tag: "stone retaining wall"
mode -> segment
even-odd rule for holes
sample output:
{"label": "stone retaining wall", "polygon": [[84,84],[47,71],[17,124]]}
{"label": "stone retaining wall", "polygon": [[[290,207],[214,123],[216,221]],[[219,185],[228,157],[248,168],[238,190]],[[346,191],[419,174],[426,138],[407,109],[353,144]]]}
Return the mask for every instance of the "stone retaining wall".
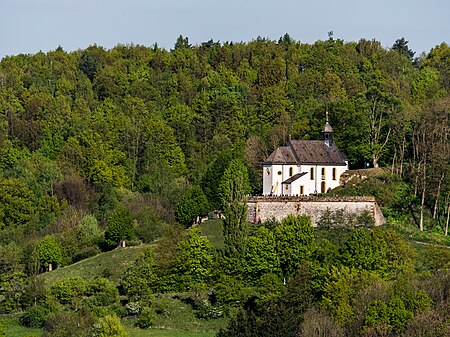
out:
{"label": "stone retaining wall", "polygon": [[360,215],[367,212],[372,216],[376,227],[385,223],[385,219],[381,211],[373,197],[354,197],[302,196],[293,197],[283,196],[250,196],[247,203],[248,207],[248,211],[247,220],[251,222],[263,222],[269,219],[274,218],[280,220],[290,214],[296,215],[300,215],[304,214],[310,216],[314,226],[317,226],[319,221],[324,215],[339,212],[350,217]]}

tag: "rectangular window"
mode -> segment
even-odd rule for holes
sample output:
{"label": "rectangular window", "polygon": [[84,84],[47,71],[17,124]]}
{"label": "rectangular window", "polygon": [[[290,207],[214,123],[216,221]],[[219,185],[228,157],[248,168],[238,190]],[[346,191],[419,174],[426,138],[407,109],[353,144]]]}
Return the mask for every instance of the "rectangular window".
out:
{"label": "rectangular window", "polygon": [[336,168],[333,168],[332,171],[332,179],[335,180],[336,180]]}
{"label": "rectangular window", "polygon": [[300,195],[304,195],[304,186],[300,186]]}
{"label": "rectangular window", "polygon": [[322,168],[321,170],[322,180],[325,180],[325,168]]}
{"label": "rectangular window", "polygon": [[310,180],[314,180],[314,169],[313,166],[310,170]]}

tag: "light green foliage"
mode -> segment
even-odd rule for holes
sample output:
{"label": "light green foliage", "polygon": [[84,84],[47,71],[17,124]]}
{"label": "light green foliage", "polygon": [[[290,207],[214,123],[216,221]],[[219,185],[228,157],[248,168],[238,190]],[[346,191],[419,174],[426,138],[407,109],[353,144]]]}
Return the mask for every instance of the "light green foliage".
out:
{"label": "light green foliage", "polygon": [[245,243],[245,251],[243,255],[243,266],[245,279],[250,281],[250,283],[254,282],[258,283],[263,275],[268,274],[273,274],[278,275],[281,273],[279,256],[277,255],[275,236],[271,231],[264,227],[260,227],[253,236],[248,237]]}
{"label": "light green foliage", "polygon": [[40,265],[45,268],[49,268],[50,265],[57,267],[60,262],[61,262],[62,258],[62,254],[60,244],[54,236],[47,236],[41,239],[35,249]]}
{"label": "light green foliage", "polygon": [[148,121],[146,126],[148,129],[149,138],[146,146],[143,160],[145,165],[150,166],[151,163],[156,162],[161,162],[165,164],[174,175],[178,176],[186,172],[185,157],[175,138],[173,129],[165,123],[162,119],[155,118]]}
{"label": "light green foliage", "polygon": [[403,240],[399,234],[389,230],[376,229],[369,231],[365,229],[358,229],[353,231],[348,238],[339,249],[340,259],[344,265],[360,270],[375,272],[384,277],[393,277],[402,270],[406,270],[412,267],[412,262],[413,253],[411,249]]}
{"label": "light green foliage", "polygon": [[194,286],[201,287],[207,284],[211,277],[213,272],[213,259],[214,261],[213,249],[207,238],[201,236],[201,231],[197,228],[192,228],[186,235],[186,239],[180,242],[177,249],[174,268],[178,276],[181,277],[181,281],[184,286],[188,288]]}
{"label": "light green foliage", "polygon": [[24,224],[28,222],[34,213],[35,208],[34,203],[34,194],[23,182],[13,179],[0,179],[0,203],[0,229],[11,226],[16,227]]}
{"label": "light green foliage", "polygon": [[412,91],[413,99],[419,102],[423,102],[429,99],[437,98],[439,93],[441,89],[439,81],[439,75],[438,71],[428,67],[422,68],[415,81],[412,85]]}
{"label": "light green foliage", "polygon": [[92,337],[129,337],[128,333],[126,333],[125,329],[121,323],[119,318],[116,316],[106,316],[100,319],[93,327],[93,332]]}
{"label": "light green foliage", "polygon": [[213,294],[215,299],[219,305],[234,307],[237,307],[241,301],[245,299],[245,293],[244,286],[241,280],[235,278],[235,277],[220,273],[218,280],[214,282],[213,289]]}
{"label": "light green foliage", "polygon": [[132,216],[129,210],[123,207],[119,206],[113,212],[110,217],[108,222],[108,226],[105,232],[105,242],[108,247],[112,248],[117,246],[121,240],[128,240],[132,239],[134,235],[133,222]]}
{"label": "light green foliage", "polygon": [[[428,293],[423,290],[421,284],[417,275],[414,275],[410,270],[399,274],[397,278],[393,284],[394,292],[394,296],[398,297],[398,300],[402,302],[406,310],[410,311],[411,313],[418,314],[425,311],[433,306],[433,300]],[[439,287],[439,283],[446,281],[436,282],[437,287]]]}
{"label": "light green foliage", "polygon": [[329,275],[323,290],[322,303],[325,307],[329,309],[333,318],[342,326],[353,321],[355,317],[355,307],[356,295],[362,290],[370,287],[373,283],[377,281],[377,278],[365,272],[361,272],[344,266],[338,267],[331,267]]}
{"label": "light green foliage", "polygon": [[275,235],[278,255],[280,259],[280,263],[283,274],[285,276],[293,275],[300,264],[304,261],[310,259],[313,249],[314,237],[311,219],[306,216],[298,216],[290,215],[281,221],[281,222],[275,229]]}
{"label": "light green foliage", "polygon": [[[386,253],[385,257],[387,261],[387,271],[390,275],[394,276],[402,271],[409,270],[413,265],[415,257],[415,253],[407,242],[402,238],[400,234],[392,230],[378,228],[373,231],[372,235],[375,239],[373,241],[374,244],[379,243],[382,245],[387,244],[385,249]],[[375,249],[379,249],[376,246]]]}
{"label": "light green foliage", "polygon": [[79,226],[81,235],[90,243],[94,243],[96,239],[98,239],[100,232],[97,219],[92,215],[86,215],[80,222]]}
{"label": "light green foliage", "polygon": [[386,250],[386,243],[382,240],[379,239],[366,229],[358,229],[353,231],[349,238],[345,241],[340,250],[341,259],[343,263],[351,268],[354,268],[359,270],[376,271],[381,273],[385,271],[387,267]]}
{"label": "light green foliage", "polygon": [[126,173],[123,163],[126,157],[124,153],[119,148],[114,146],[112,142],[106,140],[96,131],[91,129],[80,133],[77,137],[69,138],[62,150],[62,155],[65,160],[73,165],[78,169],[82,169],[88,180],[96,185],[101,186],[105,184],[111,184],[116,187],[129,186],[129,178]]}
{"label": "light green foliage", "polygon": [[6,333],[5,329],[1,323],[0,324],[0,337],[6,337]]}
{"label": "light green foliage", "polygon": [[430,66],[439,71],[442,85],[448,89],[450,88],[450,63],[449,59],[450,53],[450,46],[446,42],[442,42],[440,45],[438,45],[430,51],[423,63],[424,66]]}
{"label": "light green foliage", "polygon": [[157,277],[152,252],[149,248],[140,256],[132,263],[128,267],[120,281],[120,287],[124,294],[128,296],[129,301],[138,301],[146,303],[150,302],[153,296],[153,292],[156,288]]}
{"label": "light green foliage", "polygon": [[85,293],[87,289],[86,282],[82,278],[77,276],[78,277],[65,278],[55,282],[51,287],[50,291],[52,296],[62,304],[74,304],[75,307]]}
{"label": "light green foliage", "polygon": [[245,195],[249,192],[248,175],[245,165],[241,161],[233,160],[225,171],[220,184],[220,194],[225,218],[223,222],[223,228],[225,245],[227,254],[232,255],[243,253],[244,248],[244,241],[247,235],[247,226],[246,222],[247,206],[245,200]]}
{"label": "light green foliage", "polygon": [[56,163],[36,152],[29,157],[31,158],[24,159],[17,163],[17,168],[14,170],[17,178],[26,183],[26,184],[32,191],[35,197],[38,199],[46,195],[52,194],[55,183],[56,183],[62,179],[62,174]]}
{"label": "light green foliage", "polygon": [[105,306],[113,304],[117,302],[119,294],[117,288],[113,283],[102,277],[96,277],[91,279],[87,282],[86,291],[86,295],[89,296],[89,303],[96,306]]}
{"label": "light green foliage", "polygon": [[384,302],[377,300],[375,300],[369,304],[365,317],[365,324],[370,327],[374,327],[380,325],[388,324],[389,320],[389,312],[388,307]]}
{"label": "light green foliage", "polygon": [[405,326],[406,322],[413,318],[413,312],[406,309],[404,303],[400,297],[395,296],[390,299],[388,311],[389,318],[389,322],[395,332],[400,332],[403,328]]}
{"label": "light green foliage", "polygon": [[208,201],[205,195],[202,190],[199,186],[190,187],[179,201],[176,207],[175,212],[176,217],[179,222],[186,228],[192,225],[198,216],[203,216],[207,214],[208,210]]}
{"label": "light green foliage", "polygon": [[149,328],[153,325],[155,321],[156,315],[153,309],[151,308],[144,308],[141,313],[140,313],[138,322],[139,326],[139,327],[144,329]]}

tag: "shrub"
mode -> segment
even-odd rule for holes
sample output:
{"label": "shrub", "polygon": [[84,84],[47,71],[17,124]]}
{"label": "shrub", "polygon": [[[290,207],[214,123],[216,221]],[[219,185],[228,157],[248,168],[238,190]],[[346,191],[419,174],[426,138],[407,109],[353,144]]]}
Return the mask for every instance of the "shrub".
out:
{"label": "shrub", "polygon": [[87,247],[82,249],[81,251],[77,253],[73,256],[72,261],[74,263],[82,260],[96,255],[100,252],[97,247],[91,246],[92,247]]}
{"label": "shrub", "polygon": [[94,321],[94,318],[90,312],[81,312],[63,311],[50,314],[47,319],[45,323],[43,328],[44,332],[42,337],[70,337],[91,336],[91,332]]}
{"label": "shrub", "polygon": [[97,306],[105,306],[113,304],[118,300],[118,291],[114,284],[104,278],[100,277],[96,277],[88,281],[87,289],[86,294],[92,296],[88,299],[90,303]]}
{"label": "shrub", "polygon": [[127,337],[130,336],[126,333],[124,328],[120,321],[120,319],[116,316],[106,316],[100,319],[93,327],[93,332],[92,337]]}
{"label": "shrub", "polygon": [[155,315],[154,311],[150,308],[144,308],[141,312],[140,316],[138,321],[139,327],[145,329],[151,327],[154,323],[156,315]]}
{"label": "shrub", "polygon": [[68,304],[73,302],[78,299],[85,293],[86,289],[86,282],[80,277],[74,277],[62,279],[54,283],[51,288],[51,294],[62,304]]}
{"label": "shrub", "polygon": [[27,311],[20,318],[19,320],[21,325],[28,327],[32,327],[39,328],[43,327],[44,324],[47,317],[49,313],[48,309],[38,305],[28,308]]}

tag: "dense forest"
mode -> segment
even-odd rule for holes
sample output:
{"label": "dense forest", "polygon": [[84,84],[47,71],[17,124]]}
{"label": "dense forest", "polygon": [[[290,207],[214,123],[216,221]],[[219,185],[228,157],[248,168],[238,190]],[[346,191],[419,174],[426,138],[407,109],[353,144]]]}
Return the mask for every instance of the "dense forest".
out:
{"label": "dense forest", "polygon": [[[450,47],[444,43],[417,57],[403,37],[386,49],[376,39],[347,42],[334,38],[305,45],[286,34],[277,41],[262,38],[238,43],[209,41],[192,47],[186,37],[180,36],[170,51],[155,46],[119,45],[109,50],[97,45],[69,53],[58,47],[55,51],[4,57],[0,64],[0,314],[20,314],[23,326],[42,327],[46,336],[126,336],[119,318],[133,317],[137,326],[148,329],[165,310],[154,305],[156,294],[182,293],[200,318],[210,320],[226,317],[228,323],[218,332],[218,336],[450,336],[450,250],[430,244],[429,250],[417,249],[404,239],[406,227],[414,237],[430,241],[431,234],[443,246],[447,245],[450,210]],[[256,228],[245,222],[245,195],[262,193],[262,162],[274,149],[292,139],[318,139],[328,111],[336,144],[348,156],[351,169],[363,169],[368,164],[378,174],[330,193],[345,195],[375,195],[389,223],[378,229],[313,228],[308,217],[290,217],[280,222],[270,221]],[[90,280],[72,276],[49,284],[39,280],[47,272],[116,248],[122,241],[129,245],[149,245],[145,254],[130,262],[118,283],[108,278],[109,272]],[[213,210],[223,211],[223,245],[214,246],[193,223]]]}

